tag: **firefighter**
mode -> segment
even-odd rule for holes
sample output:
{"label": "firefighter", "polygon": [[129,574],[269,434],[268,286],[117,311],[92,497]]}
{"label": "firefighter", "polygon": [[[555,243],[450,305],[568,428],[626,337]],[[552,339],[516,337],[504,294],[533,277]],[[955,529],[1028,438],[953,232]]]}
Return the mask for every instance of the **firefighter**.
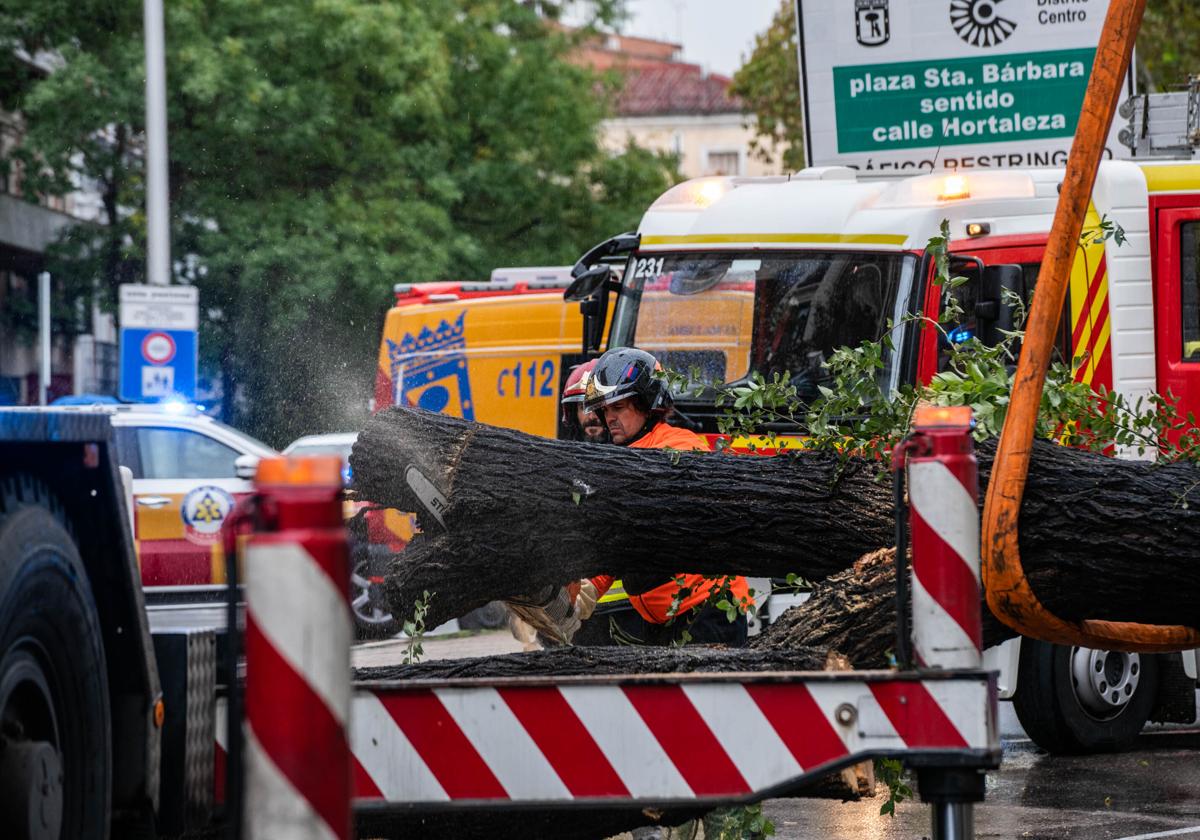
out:
{"label": "firefighter", "polygon": [[[579,580],[572,591],[575,614],[584,622],[581,629],[572,640],[575,644],[587,646],[608,645],[620,641],[621,627],[631,623],[637,627],[641,626],[641,619],[633,610],[624,594],[621,582],[608,577]],[[610,443],[608,431],[599,415],[586,409],[584,402],[587,384],[598,360],[592,359],[572,369],[562,390],[562,435],[565,439],[598,443]],[[612,626],[618,627],[618,638],[614,639],[610,634]]]}
{"label": "firefighter", "polygon": [[563,435],[564,439],[597,443],[608,442],[608,432],[599,416],[585,408],[584,401],[588,379],[598,360],[594,359],[576,366],[572,369],[563,387],[561,403],[561,416]]}
{"label": "firefighter", "polygon": [[[603,418],[613,443],[631,448],[706,451],[711,449],[704,438],[690,431],[670,425],[667,420],[673,410],[668,384],[656,374],[662,368],[651,354],[635,348],[615,348],[602,355],[591,373],[586,388],[585,406]],[[745,577],[714,579],[692,574],[676,575],[674,579],[664,581],[660,576],[635,574],[624,576],[624,589],[645,626],[627,629],[636,637],[640,630],[642,642],[666,644],[680,640],[685,629],[694,641],[743,645],[747,637],[747,621],[744,608],[749,602],[749,588]],[[714,589],[724,583],[728,589],[726,597],[739,607],[737,618],[732,623],[718,607],[705,603]],[[606,579],[597,579],[601,597]],[[694,618],[687,614],[699,607]],[[673,614],[680,618],[671,622]]]}

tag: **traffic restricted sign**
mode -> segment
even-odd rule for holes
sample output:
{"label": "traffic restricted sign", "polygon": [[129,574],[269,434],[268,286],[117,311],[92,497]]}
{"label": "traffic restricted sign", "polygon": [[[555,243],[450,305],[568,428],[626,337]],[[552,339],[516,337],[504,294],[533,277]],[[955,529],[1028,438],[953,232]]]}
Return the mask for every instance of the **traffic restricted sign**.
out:
{"label": "traffic restricted sign", "polygon": [[133,402],[160,401],[170,397],[193,402],[196,393],[198,345],[197,339],[198,313],[198,298],[195,287],[124,285],[121,289],[120,381],[119,394],[121,399]]}
{"label": "traffic restricted sign", "polygon": [[148,334],[142,341],[141,348],[143,359],[153,365],[164,365],[170,362],[175,356],[177,347],[173,338],[167,332],[157,331]]}

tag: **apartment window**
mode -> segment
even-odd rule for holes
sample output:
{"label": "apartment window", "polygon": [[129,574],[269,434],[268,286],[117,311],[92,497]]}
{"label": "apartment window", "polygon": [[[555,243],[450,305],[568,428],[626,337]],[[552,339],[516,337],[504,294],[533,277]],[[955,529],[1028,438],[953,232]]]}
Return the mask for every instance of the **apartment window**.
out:
{"label": "apartment window", "polygon": [[733,176],[740,175],[740,152],[736,150],[708,151],[707,156],[707,173],[713,175],[729,175]]}

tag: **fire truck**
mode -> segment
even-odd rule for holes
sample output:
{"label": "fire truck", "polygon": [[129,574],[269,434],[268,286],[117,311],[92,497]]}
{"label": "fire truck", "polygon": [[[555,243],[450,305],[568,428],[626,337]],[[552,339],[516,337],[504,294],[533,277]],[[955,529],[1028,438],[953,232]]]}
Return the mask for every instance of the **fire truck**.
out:
{"label": "fire truck", "polygon": [[[637,346],[668,358],[705,323],[707,347],[688,358],[704,382],[738,383],[752,374],[788,374],[802,399],[814,399],[828,376],[824,363],[835,349],[881,338],[894,325],[878,376],[885,393],[903,383],[930,381],[947,363],[945,336],[904,316],[938,314],[946,301],[926,245],[945,219],[950,225],[951,272],[968,280],[953,291],[964,314],[945,330],[953,339],[974,336],[991,343],[1014,324],[1005,289],[1030,299],[1064,174],[1062,169],[989,169],[872,180],[848,167],[812,167],[788,176],[757,178],[708,177],[687,181],[668,190],[646,211],[637,231],[611,238],[580,258],[567,298],[582,302],[586,353],[596,353],[605,334],[608,347]],[[1057,344],[1062,361],[1079,360],[1076,380],[1135,399],[1157,392],[1177,396],[1181,413],[1200,412],[1200,161],[1195,159],[1194,140],[1143,131],[1146,113],[1159,115],[1150,125],[1167,125],[1162,99],[1136,99],[1124,109],[1133,127],[1125,133],[1148,159],[1101,163],[1084,229],[1096,234],[1110,223],[1125,236],[1085,235],[1074,262]],[[1002,696],[1011,697],[1024,728],[1038,744],[1055,752],[1086,752],[1126,746],[1149,720],[1192,722],[1196,717],[1197,651],[1159,656],[1115,653],[1018,640],[989,651],[989,663],[1000,670]],[[711,400],[679,393],[675,399],[682,422],[715,437],[719,410]],[[622,280],[608,274],[612,264],[624,266]],[[1200,97],[1194,90],[1174,110]],[[1162,160],[1163,150],[1185,157]]]}

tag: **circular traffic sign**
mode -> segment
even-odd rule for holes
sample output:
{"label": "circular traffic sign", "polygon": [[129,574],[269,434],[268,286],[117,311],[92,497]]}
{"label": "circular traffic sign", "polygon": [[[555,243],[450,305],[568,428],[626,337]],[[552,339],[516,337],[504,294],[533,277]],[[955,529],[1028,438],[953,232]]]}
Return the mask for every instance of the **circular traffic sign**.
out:
{"label": "circular traffic sign", "polygon": [[176,353],[176,345],[174,340],[169,334],[162,332],[152,332],[145,336],[141,345],[142,354],[145,360],[154,365],[165,365],[173,359]]}

